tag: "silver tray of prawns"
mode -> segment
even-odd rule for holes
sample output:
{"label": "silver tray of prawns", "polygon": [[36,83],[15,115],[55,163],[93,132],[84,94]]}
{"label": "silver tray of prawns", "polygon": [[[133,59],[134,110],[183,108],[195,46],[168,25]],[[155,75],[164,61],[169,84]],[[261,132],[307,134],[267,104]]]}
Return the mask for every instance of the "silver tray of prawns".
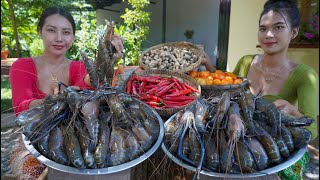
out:
{"label": "silver tray of prawns", "polygon": [[[196,105],[180,111],[170,117],[164,124],[165,132],[165,136],[161,148],[169,158],[177,164],[185,168],[194,172],[194,176],[204,175],[209,176],[225,178],[246,178],[262,176],[276,173],[291,166],[301,158],[307,150],[307,144],[311,139],[311,132],[298,126],[309,125],[314,121],[305,117],[300,118],[294,118],[274,109],[273,105],[263,100],[257,100],[256,108],[259,108],[259,113],[264,110],[263,117],[259,117],[255,112],[255,120],[261,118],[263,122],[268,121],[265,116],[273,109],[282,119],[281,134],[286,141],[280,141],[276,135],[271,136],[271,128],[266,128],[269,124],[262,126],[269,131],[260,131],[259,136],[251,137],[240,135],[246,131],[249,133],[254,127],[263,129],[256,121],[251,126],[243,123],[234,123],[235,115],[240,116],[241,99],[237,101],[231,101],[228,91],[221,96],[220,101],[211,103],[202,99],[198,99]],[[229,130],[231,129],[243,129],[243,132]],[[289,132],[291,142],[287,144],[288,137]],[[209,112],[209,114],[205,115],[205,112]],[[284,148],[283,144],[288,145]]]}
{"label": "silver tray of prawns", "polygon": [[[90,100],[82,101],[81,106],[72,112],[70,108],[75,104],[68,104],[68,100],[58,101],[47,107],[41,106],[23,112],[17,117],[16,121],[20,126],[24,127],[23,140],[26,147],[39,161],[52,168],[60,171],[74,174],[91,175],[101,175],[114,173],[128,169],[142,162],[152,155],[159,147],[162,142],[164,134],[163,122],[160,116],[151,108],[141,101],[126,94],[115,92],[104,92],[99,94],[99,98],[91,98],[96,95],[91,94],[87,96]],[[51,131],[44,135],[46,131]]]}

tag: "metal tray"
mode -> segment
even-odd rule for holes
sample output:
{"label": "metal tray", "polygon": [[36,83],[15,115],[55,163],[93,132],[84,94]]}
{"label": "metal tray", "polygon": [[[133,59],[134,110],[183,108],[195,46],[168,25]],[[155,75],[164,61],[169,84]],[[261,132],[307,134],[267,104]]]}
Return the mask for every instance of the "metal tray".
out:
{"label": "metal tray", "polygon": [[39,161],[48,166],[56,170],[69,173],[83,175],[102,175],[114,173],[122,171],[130,168],[139,164],[151,156],[160,146],[162,142],[164,135],[164,126],[163,121],[159,114],[154,110],[148,106],[146,105],[148,109],[149,108],[153,111],[154,115],[156,115],[160,127],[159,136],[157,140],[153,146],[146,152],[139,157],[133,160],[126,163],[115,166],[105,168],[93,169],[82,169],[74,167],[63,165],[56,162],[50,159],[49,159],[38,152],[33,146],[34,145],[29,144],[30,142],[25,135],[22,134],[22,138],[25,145],[32,155],[36,157]]}
{"label": "metal tray", "polygon": [[[285,169],[292,165],[300,159],[304,154],[307,150],[307,145],[295,151],[291,153],[291,154],[287,160],[277,165],[263,170],[258,172],[252,173],[247,173],[239,174],[231,173],[225,174],[227,173],[221,173],[210,171],[201,170],[200,173],[204,175],[215,177],[228,178],[249,178],[263,176],[273,174]],[[167,148],[164,142],[163,142],[161,146],[162,149],[169,158],[177,164],[189,170],[196,172],[196,167],[190,165],[179,159],[172,154]],[[164,127],[171,121],[175,118],[176,114],[174,114],[165,122]]]}

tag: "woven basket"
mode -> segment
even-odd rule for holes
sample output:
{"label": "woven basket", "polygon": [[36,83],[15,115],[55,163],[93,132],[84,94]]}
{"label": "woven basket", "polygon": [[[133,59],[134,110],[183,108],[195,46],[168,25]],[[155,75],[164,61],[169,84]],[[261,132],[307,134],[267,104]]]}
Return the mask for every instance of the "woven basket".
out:
{"label": "woven basket", "polygon": [[[183,41],[181,42],[177,42],[165,43],[154,46],[147,49],[140,55],[139,60],[139,65],[142,69],[147,70],[152,69],[146,65],[142,63],[142,59],[145,55],[145,54],[150,52],[152,50],[158,49],[164,46],[182,48],[186,48],[193,52],[198,58],[198,60],[194,63],[190,65],[189,66],[175,71],[182,72],[188,72],[196,68],[200,65],[203,58],[204,58],[205,52],[198,46],[194,44],[187,42]],[[167,70],[169,69],[165,69],[163,70]]]}
{"label": "woven basket", "polygon": [[224,93],[222,92],[228,91],[231,93],[231,97],[233,97],[238,92],[244,88],[245,88],[248,83],[248,80],[245,78],[238,77],[238,78],[243,80],[243,82],[238,84],[226,85],[201,85],[201,89],[202,91],[201,93],[202,97],[207,98],[213,97],[220,96]]}
{"label": "woven basket", "polygon": [[[136,73],[137,76],[146,76],[159,75],[162,77],[173,77],[180,80],[181,82],[186,83],[194,88],[199,90],[199,94],[198,92],[196,96],[200,96],[201,92],[201,90],[200,86],[196,80],[189,76],[185,74],[167,70],[154,70],[150,69],[152,70],[145,70],[137,72]],[[165,117],[169,117],[173,114],[183,109],[196,103],[196,99],[184,106],[176,108],[158,108],[154,109],[158,112],[158,114]]]}

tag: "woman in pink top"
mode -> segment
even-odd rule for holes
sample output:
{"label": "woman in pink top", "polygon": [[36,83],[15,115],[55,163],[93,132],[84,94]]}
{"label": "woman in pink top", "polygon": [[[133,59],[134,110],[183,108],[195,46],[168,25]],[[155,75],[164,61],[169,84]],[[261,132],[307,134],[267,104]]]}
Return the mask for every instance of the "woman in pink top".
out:
{"label": "woman in pink top", "polygon": [[[70,60],[65,57],[66,53],[73,43],[75,35],[75,23],[71,14],[63,8],[55,7],[45,9],[40,18],[37,30],[44,45],[44,51],[41,56],[28,58],[20,58],[10,67],[10,80],[12,91],[12,100],[13,108],[17,116],[23,111],[42,104],[46,95],[51,94],[56,94],[58,91],[58,82],[61,82],[69,86],[74,86],[81,89],[91,89],[89,76],[83,63],[79,61],[74,61]],[[24,146],[21,138],[15,145],[15,146],[10,157],[10,166],[14,175],[20,179],[36,179],[42,172],[47,167],[36,160]],[[121,57],[123,48],[122,44],[123,39],[115,34],[110,40],[116,49],[115,58]]]}
{"label": "woman in pink top", "polygon": [[[42,104],[44,97],[48,94],[56,94],[58,90],[57,82],[62,82],[69,86],[76,86],[81,89],[86,88],[91,88],[90,83],[89,76],[82,62],[69,60],[65,56],[67,51],[72,45],[75,35],[75,23],[71,14],[67,11],[61,8],[53,7],[45,10],[40,18],[37,30],[44,45],[44,50],[43,55],[37,57],[25,58],[19,58],[12,66],[10,70],[10,80],[12,91],[12,100],[13,108],[17,116],[21,112],[35,106]],[[122,43],[123,39],[115,34],[111,40],[117,51],[115,54],[116,57],[121,57],[123,48]]]}

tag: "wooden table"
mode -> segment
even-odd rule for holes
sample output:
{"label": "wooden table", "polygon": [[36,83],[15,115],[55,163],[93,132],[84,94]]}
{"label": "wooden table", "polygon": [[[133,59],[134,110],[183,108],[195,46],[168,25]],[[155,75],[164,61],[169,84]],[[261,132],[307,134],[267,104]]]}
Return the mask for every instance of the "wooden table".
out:
{"label": "wooden table", "polygon": [[18,58],[8,58],[5,60],[1,60],[1,75],[9,75],[9,71],[11,66]]}

